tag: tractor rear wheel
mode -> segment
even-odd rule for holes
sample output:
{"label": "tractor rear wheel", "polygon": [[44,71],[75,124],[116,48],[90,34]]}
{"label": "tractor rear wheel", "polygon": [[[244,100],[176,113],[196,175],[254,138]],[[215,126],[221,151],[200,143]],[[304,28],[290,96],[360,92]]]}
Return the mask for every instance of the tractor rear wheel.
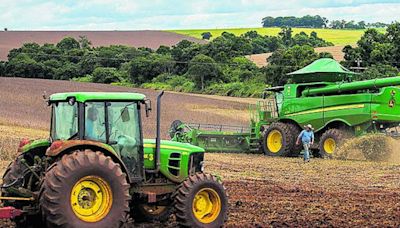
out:
{"label": "tractor rear wheel", "polygon": [[227,219],[228,207],[228,201],[224,186],[217,179],[217,178],[209,174],[197,173],[197,174],[189,176],[178,188],[174,195],[176,214],[176,218],[179,225],[186,227],[221,227]]}
{"label": "tractor rear wheel", "polygon": [[348,134],[346,131],[338,129],[332,128],[333,129],[329,129],[323,133],[320,139],[319,144],[319,155],[323,158],[332,158],[337,151],[343,143],[345,139]]}
{"label": "tractor rear wheel", "polygon": [[280,122],[277,122],[270,125],[265,132],[263,140],[263,150],[265,155],[272,156],[286,156],[290,155],[292,149],[295,145],[295,138],[297,137],[288,124]]}
{"label": "tractor rear wheel", "polygon": [[168,206],[151,205],[145,204],[139,204],[133,206],[133,217],[135,222],[164,222],[168,221],[173,211],[173,206],[172,204]]}
{"label": "tractor rear wheel", "polygon": [[43,218],[49,227],[120,227],[126,219],[129,211],[129,184],[127,183],[126,176],[118,165],[109,157],[100,152],[94,152],[90,150],[78,151],[65,155],[46,173],[43,190],[40,201]]}

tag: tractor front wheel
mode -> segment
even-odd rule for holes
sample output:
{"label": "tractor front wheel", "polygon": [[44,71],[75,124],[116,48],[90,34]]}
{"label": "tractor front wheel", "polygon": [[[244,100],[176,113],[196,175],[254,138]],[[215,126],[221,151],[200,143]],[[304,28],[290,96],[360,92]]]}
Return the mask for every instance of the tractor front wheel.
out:
{"label": "tractor front wheel", "polygon": [[180,185],[175,194],[175,200],[176,218],[179,225],[186,227],[221,227],[227,219],[228,207],[228,201],[224,186],[217,179],[217,178],[209,174],[199,173],[190,176]]}
{"label": "tractor front wheel", "polygon": [[292,128],[287,124],[279,122],[277,122],[270,125],[265,132],[263,140],[263,150],[265,155],[272,156],[286,156],[290,155],[291,151],[295,146],[295,140],[297,136],[295,132],[291,132]]}
{"label": "tractor front wheel", "polygon": [[76,151],[71,154],[64,155],[60,161],[46,173],[43,192],[41,196],[41,206],[43,218],[49,227],[119,227],[125,222],[127,213],[129,210],[129,186],[126,179],[126,175],[122,171],[119,165],[114,162],[111,158],[106,156],[100,152],[94,152],[90,150]]}

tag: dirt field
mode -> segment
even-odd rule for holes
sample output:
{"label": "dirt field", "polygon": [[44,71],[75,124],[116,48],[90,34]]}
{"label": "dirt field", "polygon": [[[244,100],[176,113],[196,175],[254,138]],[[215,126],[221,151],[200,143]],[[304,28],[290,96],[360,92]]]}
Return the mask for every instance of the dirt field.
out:
{"label": "dirt field", "polygon": [[39,44],[50,43],[58,43],[63,38],[67,36],[73,37],[77,39],[81,36],[87,36],[92,43],[93,46],[108,46],[112,44],[117,44],[138,47],[148,47],[153,49],[157,49],[161,45],[171,46],[185,39],[194,42],[204,43],[205,41],[199,39],[184,35],[171,32],[161,31],[6,31],[8,32],[0,31],[0,60],[6,60],[8,53],[11,49],[20,47],[23,43],[34,42]]}
{"label": "dirt field", "polygon": [[[310,163],[303,163],[300,158],[273,158],[260,155],[238,154],[206,154],[206,171],[220,176],[224,180],[229,195],[230,213],[226,227],[400,227],[400,160],[384,163],[360,161],[312,159]],[[0,171],[4,169],[13,155],[19,139],[24,137],[35,138],[46,137],[49,115],[48,110],[41,99],[42,90],[46,90],[49,94],[62,91],[134,91],[144,93],[153,100],[157,92],[151,90],[135,89],[105,85],[43,80],[0,78]],[[249,102],[241,100],[205,97],[187,94],[167,93],[163,103],[163,134],[166,138],[166,130],[173,119],[180,119],[185,121],[233,124],[246,124],[245,110]],[[145,136],[154,137],[155,112],[144,122]],[[172,217],[168,224],[148,224],[143,227],[172,227],[176,225]]]}
{"label": "dirt field", "polygon": [[[58,92],[80,91],[125,92],[135,92],[144,93],[153,103],[154,110],[149,118],[144,118],[144,133],[145,137],[154,137],[155,131],[156,102],[155,101],[158,92],[154,90],[123,87],[92,83],[83,83],[64,81],[14,78],[5,78],[0,77],[0,123],[8,125],[17,125],[25,127],[44,129],[49,129],[50,110],[42,99],[43,90],[49,95]],[[220,124],[243,125],[247,126],[247,114],[248,102],[244,102],[244,99],[228,98],[220,98],[212,99],[208,96],[193,96],[189,94],[171,93],[166,92],[163,98],[162,109],[162,127],[163,137],[167,139],[168,128],[173,120],[179,119],[185,122],[194,122]],[[202,109],[191,109],[192,105],[207,107]],[[213,114],[209,112],[214,109],[218,109],[220,112]],[[231,113],[227,115],[220,110],[226,110]],[[237,118],[240,115],[245,117]]]}

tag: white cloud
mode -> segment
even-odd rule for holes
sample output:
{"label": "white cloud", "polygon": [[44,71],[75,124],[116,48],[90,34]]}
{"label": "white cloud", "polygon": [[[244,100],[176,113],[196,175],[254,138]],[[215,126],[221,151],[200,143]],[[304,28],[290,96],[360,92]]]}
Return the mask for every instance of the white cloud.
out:
{"label": "white cloud", "polygon": [[33,30],[48,29],[52,30],[59,29],[79,29],[83,30],[88,29],[115,29],[122,30],[127,29],[131,30],[138,29],[169,29],[190,28],[259,27],[264,16],[302,16],[307,14],[314,15],[318,14],[329,19],[340,19],[373,22],[379,21],[388,23],[400,19],[400,3],[393,0],[386,0],[393,3],[374,3],[378,0],[330,0],[326,1],[314,0],[307,1],[291,0],[284,1],[258,0],[206,0],[200,1],[188,0],[184,1],[172,0],[137,1],[129,0],[87,0],[78,2],[57,0],[40,2],[29,0],[1,0],[0,9],[0,17],[1,25],[10,29]]}

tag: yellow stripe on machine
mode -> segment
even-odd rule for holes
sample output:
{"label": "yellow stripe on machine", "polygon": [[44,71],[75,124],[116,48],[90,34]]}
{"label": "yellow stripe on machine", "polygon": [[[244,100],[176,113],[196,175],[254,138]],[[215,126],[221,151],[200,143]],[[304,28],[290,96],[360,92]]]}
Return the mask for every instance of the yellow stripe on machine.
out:
{"label": "yellow stripe on machine", "polygon": [[316,113],[326,111],[344,110],[347,109],[363,108],[366,106],[363,104],[357,104],[353,105],[349,105],[337,106],[325,108],[323,108],[311,110],[295,113],[286,115],[287,116],[303,115],[304,114]]}
{"label": "yellow stripe on machine", "polygon": [[[179,150],[184,151],[190,151],[190,149],[188,149],[180,147],[165,145],[160,145],[160,148],[163,149]],[[157,146],[154,144],[144,144],[143,146],[146,148],[154,148]]]}

